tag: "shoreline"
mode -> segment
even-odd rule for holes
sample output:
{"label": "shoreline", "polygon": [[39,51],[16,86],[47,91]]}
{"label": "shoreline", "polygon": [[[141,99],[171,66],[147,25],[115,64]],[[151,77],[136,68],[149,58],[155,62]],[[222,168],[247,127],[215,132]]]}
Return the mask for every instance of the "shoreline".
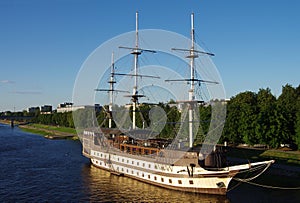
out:
{"label": "shoreline", "polygon": [[[66,139],[79,140],[77,133],[67,132],[62,131],[54,128],[56,128],[57,127],[51,126],[43,125],[43,127],[38,127],[34,125],[31,125],[27,123],[15,121],[14,126],[19,128],[23,131],[28,132],[42,136],[45,138],[50,139]],[[9,120],[0,120],[0,123],[3,124],[11,126],[11,121]],[[55,129],[50,129],[50,127],[51,127]]]}
{"label": "shoreline", "polygon": [[[20,122],[16,123],[15,127],[19,127],[21,130],[32,133],[42,136],[47,139],[66,139],[79,140],[79,138],[76,133],[59,131],[60,130],[55,130],[55,128],[60,128],[54,126],[40,125],[44,127],[42,128],[37,126],[25,124],[25,125]],[[269,174],[272,175],[283,177],[289,177],[300,178],[300,165],[295,164],[293,165],[281,163],[279,161],[275,161],[275,163],[271,166],[269,170]],[[227,160],[232,164],[236,164],[245,163],[249,161],[248,159],[232,156],[228,155],[230,156],[227,156]],[[0,120],[0,123],[7,125],[10,125],[10,121],[8,121]],[[268,157],[264,157],[264,159],[268,159]],[[272,158],[276,159],[276,156]],[[49,129],[51,128],[49,127],[54,128],[54,129]],[[288,153],[286,152],[281,152],[284,153]],[[256,160],[252,160],[250,161],[254,161]]]}
{"label": "shoreline", "polygon": [[18,127],[24,131],[29,132],[36,134],[42,135],[44,138],[51,139],[68,139],[77,140],[79,139],[77,135],[78,134],[62,132],[57,130],[50,129],[40,128],[34,126],[26,125],[19,125]]}

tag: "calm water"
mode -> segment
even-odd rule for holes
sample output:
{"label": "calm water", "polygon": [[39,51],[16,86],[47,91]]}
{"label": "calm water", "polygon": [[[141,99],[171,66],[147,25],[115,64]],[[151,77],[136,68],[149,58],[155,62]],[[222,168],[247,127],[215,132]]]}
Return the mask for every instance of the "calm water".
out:
{"label": "calm water", "polygon": [[107,172],[91,166],[89,160],[81,155],[81,145],[79,141],[63,140],[48,140],[42,137],[21,131],[17,128],[11,129],[9,126],[0,124],[0,202],[108,202],[300,202],[300,191],[296,191],[290,192],[258,188],[244,184],[229,192],[227,196],[200,195],[174,191],[157,187],[124,177],[119,177],[111,175]]}

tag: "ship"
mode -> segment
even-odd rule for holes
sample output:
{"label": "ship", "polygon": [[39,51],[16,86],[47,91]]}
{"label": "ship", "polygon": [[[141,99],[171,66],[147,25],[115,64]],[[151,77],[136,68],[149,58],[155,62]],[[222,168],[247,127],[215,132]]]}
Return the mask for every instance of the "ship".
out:
{"label": "ship", "polygon": [[187,57],[190,61],[190,77],[186,79],[175,80],[164,80],[168,82],[184,81],[188,82],[189,88],[187,101],[180,101],[188,107],[188,137],[186,141],[187,146],[182,144],[182,140],[173,141],[169,139],[157,138],[154,132],[148,129],[140,128],[136,126],[136,114],[139,103],[138,100],[145,95],[139,94],[138,83],[138,78],[143,76],[139,73],[138,60],[139,56],[144,52],[155,52],[155,50],[147,50],[139,47],[138,32],[138,13],[136,13],[135,47],[118,47],[130,50],[134,58],[134,74],[122,74],[128,75],[134,78],[134,83],[132,95],[125,95],[130,98],[132,102],[131,106],[132,112],[132,127],[129,129],[121,129],[113,126],[113,96],[114,92],[127,92],[122,90],[117,90],[114,85],[116,84],[115,76],[119,74],[115,72],[114,60],[112,55],[112,63],[110,72],[109,89],[95,89],[98,91],[108,91],[110,100],[109,107],[107,111],[108,127],[102,127],[98,128],[94,127],[84,129],[80,136],[83,148],[82,153],[91,160],[92,165],[100,169],[104,169],[115,175],[128,177],[154,185],[165,188],[188,192],[210,194],[224,195],[228,192],[230,183],[236,175],[245,172],[259,172],[255,176],[247,179],[252,179],[263,173],[275,160],[271,160],[235,165],[228,165],[223,152],[225,147],[213,145],[206,145],[207,153],[203,153],[203,145],[194,146],[193,142],[195,137],[193,117],[194,119],[193,110],[202,102],[195,100],[195,83],[200,82],[211,82],[198,79],[195,76],[194,62],[199,54],[214,55],[212,53],[196,50],[194,46],[194,13],[191,14],[191,49],[174,48],[174,50],[185,51],[189,53]]}

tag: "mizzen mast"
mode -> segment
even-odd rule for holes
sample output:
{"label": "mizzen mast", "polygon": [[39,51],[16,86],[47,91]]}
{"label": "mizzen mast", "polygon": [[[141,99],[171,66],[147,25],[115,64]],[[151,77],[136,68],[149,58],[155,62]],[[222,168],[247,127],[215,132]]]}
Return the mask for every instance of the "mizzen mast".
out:
{"label": "mizzen mast", "polygon": [[110,80],[108,82],[110,85],[109,89],[95,89],[95,91],[104,91],[109,92],[109,108],[107,114],[108,112],[109,124],[109,128],[113,127],[112,126],[112,111],[114,100],[114,92],[127,92],[129,91],[120,90],[116,90],[114,87],[115,82],[116,84],[115,78],[114,76],[116,75],[115,71],[114,54],[112,51],[112,60],[111,67]]}

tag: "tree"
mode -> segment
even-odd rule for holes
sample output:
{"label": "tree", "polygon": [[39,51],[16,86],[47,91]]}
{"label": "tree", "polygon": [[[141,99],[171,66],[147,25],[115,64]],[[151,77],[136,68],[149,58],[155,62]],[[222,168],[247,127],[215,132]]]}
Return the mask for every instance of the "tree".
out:
{"label": "tree", "polygon": [[279,137],[278,144],[283,143],[290,143],[295,142],[295,135],[296,115],[296,111],[297,95],[296,90],[290,85],[288,84],[282,87],[282,93],[279,97],[277,101],[277,119],[278,131]]}
{"label": "tree", "polygon": [[257,118],[255,130],[256,136],[258,143],[263,144],[271,145],[271,147],[277,147],[278,139],[277,127],[276,122],[276,100],[275,96],[272,95],[271,91],[268,87],[267,89],[260,89],[257,95],[257,109],[258,113]]}
{"label": "tree", "polygon": [[298,96],[297,103],[297,108],[296,119],[297,117],[295,129],[296,132],[295,141],[297,145],[299,151],[300,149],[300,96]]}
{"label": "tree", "polygon": [[296,133],[295,140],[298,147],[298,150],[300,150],[300,84],[296,89],[297,99],[296,114],[297,122],[296,120],[295,133]]}

